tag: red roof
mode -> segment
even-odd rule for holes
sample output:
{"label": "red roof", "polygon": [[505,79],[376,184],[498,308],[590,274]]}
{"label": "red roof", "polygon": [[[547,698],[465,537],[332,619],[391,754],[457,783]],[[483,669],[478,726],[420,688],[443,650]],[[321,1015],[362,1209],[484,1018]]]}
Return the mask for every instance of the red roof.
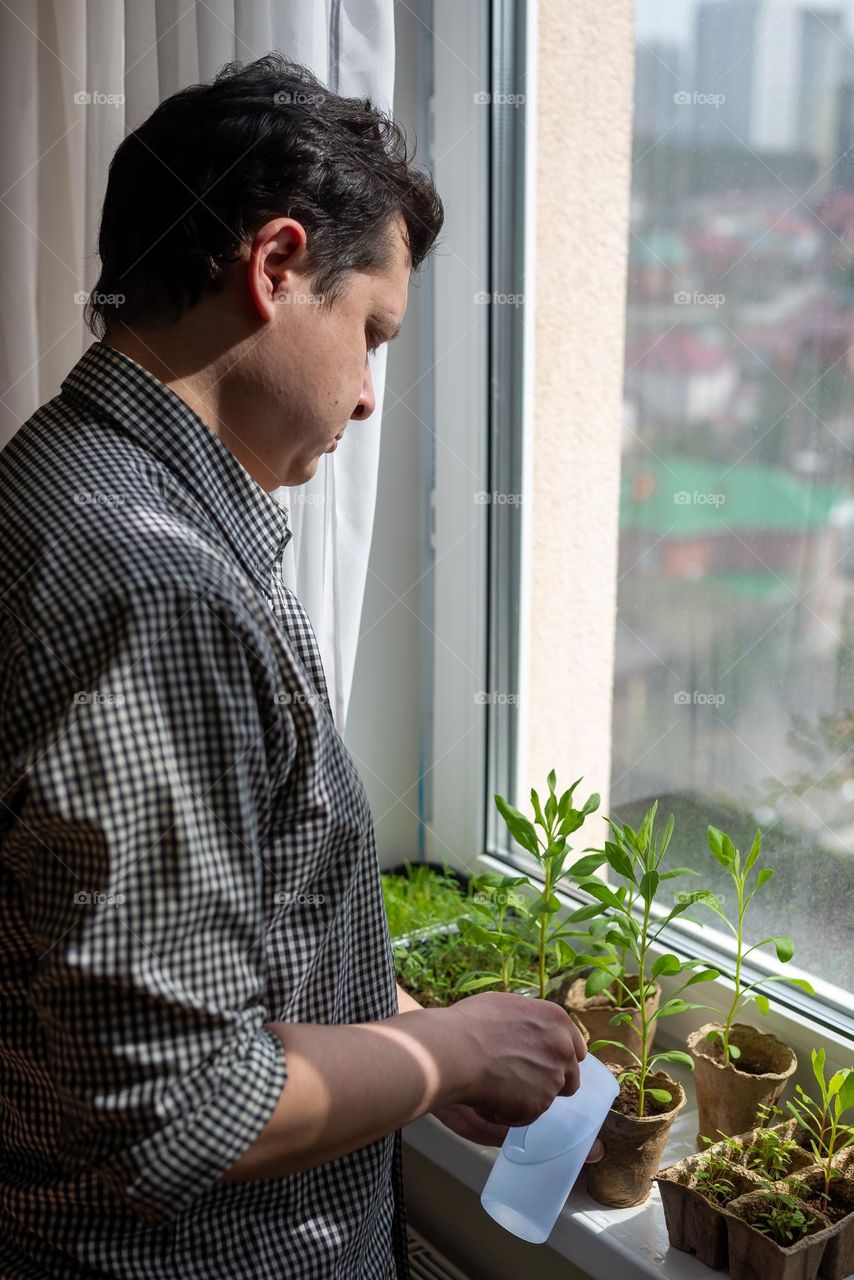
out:
{"label": "red roof", "polygon": [[627,368],[649,369],[664,373],[707,373],[716,372],[733,365],[733,359],[725,350],[702,339],[689,330],[672,332],[659,339],[652,339],[635,344],[627,354]]}
{"label": "red roof", "polygon": [[711,255],[729,255],[737,257],[750,247],[749,241],[743,236],[732,235],[728,236],[703,230],[696,230],[685,234],[683,238],[690,247],[699,252]]}
{"label": "red roof", "polygon": [[854,193],[840,191],[832,193],[823,201],[819,203],[816,209],[816,215],[832,230],[839,231],[844,230],[854,222]]}

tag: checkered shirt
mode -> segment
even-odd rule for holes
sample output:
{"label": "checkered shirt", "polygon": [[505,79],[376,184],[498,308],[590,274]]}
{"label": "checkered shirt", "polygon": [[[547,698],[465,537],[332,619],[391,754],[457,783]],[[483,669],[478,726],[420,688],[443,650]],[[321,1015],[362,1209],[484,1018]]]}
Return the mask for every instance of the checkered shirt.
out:
{"label": "checkered shirt", "polygon": [[309,619],[281,578],[288,514],[178,395],[129,358],[96,341],[68,374],[59,393],[25,423],[0,456],[0,1139],[0,1278],[8,1280],[118,1276],[130,1280],[386,1280],[407,1276],[400,1130],[318,1168],[282,1177],[228,1184],[219,1180],[264,1129],[287,1082],[287,1055],[265,1021],[356,1024],[395,1015],[397,999],[370,808],[359,774],[332,720],[320,655]]}

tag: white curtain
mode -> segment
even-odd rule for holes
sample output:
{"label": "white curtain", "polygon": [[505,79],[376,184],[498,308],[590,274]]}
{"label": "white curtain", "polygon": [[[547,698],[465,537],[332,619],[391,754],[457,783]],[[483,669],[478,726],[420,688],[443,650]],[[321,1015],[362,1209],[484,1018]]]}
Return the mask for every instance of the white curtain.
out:
{"label": "white curtain", "polygon": [[[210,79],[221,65],[236,58],[248,62],[274,49],[308,66],[329,88],[344,95],[368,96],[390,111],[394,86],[394,0],[2,0],[0,7],[0,275],[5,293],[0,313],[0,447],[42,403],[57,393],[62,379],[94,338],[82,322],[82,297],[98,278],[97,229],[109,161],[118,143],[166,97],[187,84]],[[377,408],[372,418],[346,434],[335,453],[322,456],[315,477],[300,489],[281,489],[275,496],[288,507],[293,536],[285,563],[288,582],[308,612],[320,643],[336,725],[343,734],[352,680],[374,518],[386,356],[383,347],[373,363]]]}

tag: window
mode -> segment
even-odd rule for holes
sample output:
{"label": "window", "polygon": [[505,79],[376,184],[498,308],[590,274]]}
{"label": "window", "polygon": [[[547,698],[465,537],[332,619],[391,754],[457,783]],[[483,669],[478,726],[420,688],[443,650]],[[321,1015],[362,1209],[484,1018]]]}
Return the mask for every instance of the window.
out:
{"label": "window", "polygon": [[[617,615],[608,813],[636,822],[654,798],[677,818],[673,855],[728,901],[730,886],[707,852],[706,827],[711,821],[748,847],[758,825],[774,876],[752,908],[751,940],[785,930],[796,944],[793,966],[813,978],[829,1021],[843,1019],[854,985],[845,907],[854,890],[854,411],[849,333],[854,325],[854,2],[806,6],[792,0],[638,0],[635,99],[622,434],[595,443],[621,470],[620,494],[602,491],[595,514],[603,524],[565,580],[600,581],[608,606],[584,632],[607,649],[611,589],[616,585]],[[462,9],[437,3],[431,9],[431,161],[449,212],[443,244],[432,265],[431,344],[418,387],[430,387],[429,413],[432,538],[418,581],[428,593],[418,618],[422,662],[430,664],[420,722],[418,825],[427,833],[421,854],[473,870],[478,850],[526,865],[496,819],[492,794],[514,795],[523,749],[516,712],[529,654],[519,652],[527,586],[516,508],[477,497],[529,493],[521,444],[526,368],[523,324],[532,322],[530,215],[533,66],[529,64],[532,9],[521,0],[485,0]],[[683,948],[713,953],[727,943],[707,913],[702,930],[683,927]],[[617,205],[626,198],[619,169],[593,170],[603,187],[585,198]],[[614,575],[594,543],[607,540],[611,500],[619,510],[619,565]],[[590,483],[573,456],[566,507],[576,519],[579,495],[570,486]],[[515,98],[513,110],[483,110],[485,96]],[[615,244],[604,238],[594,250],[610,266]],[[781,986],[776,1000],[798,1005],[799,995]],[[496,305],[494,296],[523,299],[520,307]],[[576,208],[570,226],[590,231]],[[520,784],[515,802],[527,808],[527,790]],[[584,795],[594,770],[582,764]],[[604,835],[591,823],[588,844]]]}
{"label": "window", "polygon": [[791,933],[797,966],[822,980],[827,998],[854,990],[850,929],[854,884],[854,139],[854,3],[807,4],[778,0],[637,0],[636,100],[628,289],[611,811],[632,823],[656,796],[676,817],[674,854],[726,898],[730,885],[706,853],[707,823],[726,829],[744,849],[759,826],[775,876],[753,904],[751,934]]}

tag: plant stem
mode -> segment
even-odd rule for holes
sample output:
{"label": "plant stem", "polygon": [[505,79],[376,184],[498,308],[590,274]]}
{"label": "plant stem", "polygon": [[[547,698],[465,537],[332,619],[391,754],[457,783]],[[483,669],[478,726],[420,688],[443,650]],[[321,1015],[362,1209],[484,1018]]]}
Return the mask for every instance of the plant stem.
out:
{"label": "plant stem", "polygon": [[508,991],[507,966],[508,957],[503,942],[503,925],[506,906],[499,901],[498,904],[498,933],[501,940],[499,943],[500,967],[500,978],[502,990]]}
{"label": "plant stem", "polygon": [[647,1004],[645,996],[645,967],[648,937],[649,915],[649,905],[645,896],[644,907],[644,915],[639,956],[638,994],[640,1013],[640,1029],[641,1043],[640,1056],[641,1066],[639,1078],[639,1091],[638,1114],[642,1118],[644,1114],[645,1092],[645,1086],[648,1063],[647,1040]]}
{"label": "plant stem", "polygon": [[827,1142],[827,1149],[826,1164],[824,1168],[824,1195],[829,1198],[833,1168],[832,1167],[832,1161],[836,1143],[836,1122],[832,1114],[830,1117],[830,1135]]}
{"label": "plant stem", "polygon": [[[626,983],[627,947],[617,950],[618,962],[620,966],[621,977],[616,980],[616,984],[618,991],[618,1007],[625,1007],[631,1003],[631,994]],[[633,889],[629,888],[626,904],[627,915],[630,916],[633,909],[635,895]],[[619,994],[622,988],[622,995]]]}
{"label": "plant stem", "polygon": [[[546,960],[548,916],[542,912],[539,921],[538,973],[539,997],[545,1000],[546,992]],[[547,852],[551,846],[553,838],[553,831],[557,823],[553,820],[545,824],[544,858],[543,858],[545,882],[542,901],[547,904],[552,894],[552,861]]]}
{"label": "plant stem", "polygon": [[[547,917],[543,912],[540,917],[539,925],[540,929],[540,935],[538,959],[539,989],[539,995],[541,999],[545,999],[546,989],[546,974],[545,970]],[[545,868],[545,880],[544,901],[548,901],[551,895],[551,867],[548,861]]]}
{"label": "plant stem", "polygon": [[741,974],[743,942],[744,896],[744,880],[739,875],[736,879],[738,898],[737,952],[734,978],[735,986],[734,995],[724,1028],[723,1044],[724,1056],[724,1067],[728,1066],[730,1061],[730,1029],[737,1011],[741,989]]}

